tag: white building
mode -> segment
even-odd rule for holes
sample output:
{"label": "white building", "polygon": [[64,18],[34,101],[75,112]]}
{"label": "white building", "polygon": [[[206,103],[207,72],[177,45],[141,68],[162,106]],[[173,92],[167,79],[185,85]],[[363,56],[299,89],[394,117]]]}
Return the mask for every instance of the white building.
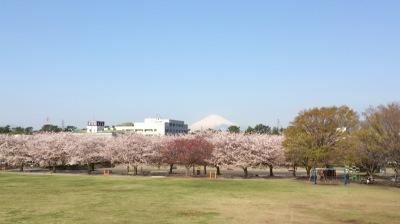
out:
{"label": "white building", "polygon": [[141,134],[148,135],[168,135],[183,134],[187,134],[189,130],[188,129],[188,125],[181,121],[169,119],[151,118],[147,118],[142,122],[129,123],[129,125],[121,125],[115,126],[115,131],[129,131]]}
{"label": "white building", "polygon": [[103,132],[105,127],[105,122],[103,121],[99,121],[91,120],[93,121],[88,121],[87,126],[87,133],[94,133]]}

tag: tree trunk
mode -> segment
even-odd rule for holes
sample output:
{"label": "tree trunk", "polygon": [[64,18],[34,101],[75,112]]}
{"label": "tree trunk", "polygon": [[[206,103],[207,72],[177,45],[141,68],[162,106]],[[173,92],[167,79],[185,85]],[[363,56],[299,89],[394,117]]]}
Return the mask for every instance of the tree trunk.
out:
{"label": "tree trunk", "polygon": [[127,165],[127,174],[128,176],[130,171],[130,167],[131,166]]}
{"label": "tree trunk", "polygon": [[190,172],[190,167],[189,166],[185,166],[186,168],[186,176],[189,176]]}
{"label": "tree trunk", "polygon": [[204,175],[207,175],[207,165],[204,165]]}
{"label": "tree trunk", "polygon": [[20,167],[19,171],[22,172],[24,171],[24,164],[21,164]]}
{"label": "tree trunk", "polygon": [[307,177],[310,177],[312,167],[306,166]]}
{"label": "tree trunk", "polygon": [[135,164],[134,169],[134,175],[137,176],[138,174],[138,168]]}
{"label": "tree trunk", "polygon": [[91,168],[91,164],[89,162],[87,165],[87,171],[90,176],[92,170]]}
{"label": "tree trunk", "polygon": [[244,177],[247,178],[248,176],[248,170],[246,166],[245,168],[243,168],[244,173]]}
{"label": "tree trunk", "polygon": [[169,174],[173,174],[173,168],[174,164],[170,164],[169,173]]}
{"label": "tree trunk", "polygon": [[293,168],[292,166],[293,170],[292,173],[295,178],[296,176],[296,172],[297,168],[295,164],[293,164]]}
{"label": "tree trunk", "polygon": [[216,166],[217,171],[217,175],[220,176],[221,175],[220,168],[219,166]]}
{"label": "tree trunk", "polygon": [[273,166],[271,165],[269,165],[269,173],[270,177],[273,177],[274,175],[273,170]]}
{"label": "tree trunk", "polygon": [[195,176],[196,175],[195,170],[195,166],[193,164],[192,171],[192,175]]}
{"label": "tree trunk", "polygon": [[373,174],[375,173],[376,168],[374,167],[370,167],[372,168],[367,169],[367,175],[371,178],[373,178]]}
{"label": "tree trunk", "polygon": [[91,171],[94,171],[95,169],[95,164],[93,163],[91,163]]}
{"label": "tree trunk", "polygon": [[52,172],[55,173],[56,173],[56,165],[53,165],[52,168]]}

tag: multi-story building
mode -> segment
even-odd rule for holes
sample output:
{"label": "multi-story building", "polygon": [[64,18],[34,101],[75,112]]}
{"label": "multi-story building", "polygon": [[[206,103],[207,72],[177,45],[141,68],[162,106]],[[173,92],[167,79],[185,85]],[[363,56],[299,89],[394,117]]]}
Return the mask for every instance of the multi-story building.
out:
{"label": "multi-story building", "polygon": [[91,120],[93,121],[88,121],[87,126],[87,133],[94,133],[103,132],[105,127],[105,122],[103,121],[99,121]]}
{"label": "multi-story building", "polygon": [[187,134],[189,130],[187,125],[183,121],[168,119],[152,118],[148,118],[141,122],[136,122],[122,125],[118,125],[114,127],[115,131],[126,132],[133,132],[146,135],[170,135],[183,134]]}

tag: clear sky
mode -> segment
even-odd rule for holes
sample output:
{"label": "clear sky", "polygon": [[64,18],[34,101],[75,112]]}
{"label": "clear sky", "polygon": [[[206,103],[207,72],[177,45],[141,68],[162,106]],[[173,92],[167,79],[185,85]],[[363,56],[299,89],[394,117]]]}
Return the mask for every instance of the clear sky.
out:
{"label": "clear sky", "polygon": [[0,0],[0,87],[1,91],[0,125],[8,124],[40,127],[48,116],[54,124],[60,125],[62,119],[67,124],[83,127],[87,120],[94,118],[113,124],[128,121],[139,121],[147,117],[155,116],[182,119],[190,124],[211,113],[220,114],[242,126],[264,123],[275,125],[278,118],[284,126],[303,108],[346,104],[361,112],[369,106],[400,100],[400,1],[353,0],[334,0],[232,1],[164,1],[80,1],[76,0],[56,1],[32,1]]}

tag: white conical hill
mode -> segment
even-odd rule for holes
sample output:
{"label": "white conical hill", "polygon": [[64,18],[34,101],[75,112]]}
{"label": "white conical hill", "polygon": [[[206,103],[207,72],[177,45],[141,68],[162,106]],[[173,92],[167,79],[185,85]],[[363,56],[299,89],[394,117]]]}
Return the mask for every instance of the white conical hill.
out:
{"label": "white conical hill", "polygon": [[223,130],[228,128],[229,126],[234,125],[234,123],[219,115],[213,114],[212,114],[195,123],[190,126],[191,131],[208,130],[208,129],[219,130]]}

